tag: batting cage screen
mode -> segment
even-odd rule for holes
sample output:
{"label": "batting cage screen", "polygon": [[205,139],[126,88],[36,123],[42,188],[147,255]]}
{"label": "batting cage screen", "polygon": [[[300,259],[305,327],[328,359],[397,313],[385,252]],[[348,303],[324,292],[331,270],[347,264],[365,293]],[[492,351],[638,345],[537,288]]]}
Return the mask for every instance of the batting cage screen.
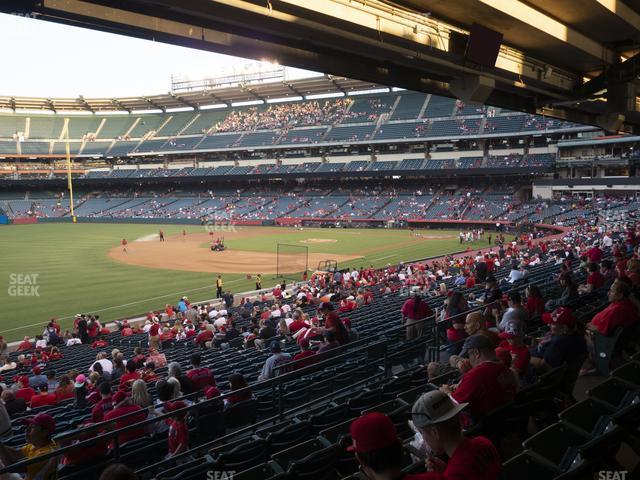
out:
{"label": "batting cage screen", "polygon": [[308,270],[308,247],[295,245],[277,243],[277,277],[298,281],[303,281]]}

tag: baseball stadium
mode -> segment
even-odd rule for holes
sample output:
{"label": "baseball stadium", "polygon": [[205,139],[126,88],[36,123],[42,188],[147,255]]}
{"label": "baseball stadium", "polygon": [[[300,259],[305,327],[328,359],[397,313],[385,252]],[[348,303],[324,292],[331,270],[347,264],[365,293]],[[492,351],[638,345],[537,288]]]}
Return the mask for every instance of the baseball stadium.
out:
{"label": "baseball stadium", "polygon": [[631,0],[574,2],[455,0],[277,0],[145,1],[33,0],[0,2],[0,38],[17,54],[0,85],[0,326],[0,479],[457,480],[593,480],[640,477],[640,126],[639,78],[640,5]]}

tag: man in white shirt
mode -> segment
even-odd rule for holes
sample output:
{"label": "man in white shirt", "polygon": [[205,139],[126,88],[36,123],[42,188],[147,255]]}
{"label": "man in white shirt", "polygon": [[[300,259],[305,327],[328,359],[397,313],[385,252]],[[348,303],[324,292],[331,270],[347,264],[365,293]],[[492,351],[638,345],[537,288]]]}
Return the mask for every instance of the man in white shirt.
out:
{"label": "man in white shirt", "polygon": [[607,248],[611,248],[613,244],[613,242],[612,238],[607,235],[606,233],[602,239],[602,243],[603,247]]}
{"label": "man in white shirt", "polygon": [[74,333],[70,339],[66,341],[66,346],[69,346],[78,345],[82,343],[80,337],[79,339],[75,333]]}
{"label": "man in white shirt", "polygon": [[514,264],[511,270],[508,278],[507,281],[512,284],[516,282],[525,278],[527,274],[526,270],[522,264],[518,267]]}
{"label": "man in white shirt", "polygon": [[[113,369],[113,365],[111,361],[107,359],[107,354],[103,352],[101,352],[97,355],[96,360],[97,361],[93,363],[100,363],[104,372],[112,373]],[[93,371],[92,366],[89,370],[89,371]]]}
{"label": "man in white shirt", "polygon": [[226,326],[227,322],[226,318],[224,317],[218,317],[214,322],[214,326],[216,330],[220,330],[223,326]]}

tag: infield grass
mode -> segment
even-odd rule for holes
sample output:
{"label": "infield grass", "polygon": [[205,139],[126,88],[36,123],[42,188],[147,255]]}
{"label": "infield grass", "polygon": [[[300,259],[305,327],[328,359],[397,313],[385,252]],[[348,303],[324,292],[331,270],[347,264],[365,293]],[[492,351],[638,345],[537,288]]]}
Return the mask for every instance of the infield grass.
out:
{"label": "infield grass", "polygon": [[[167,303],[175,304],[181,295],[188,295],[193,302],[214,298],[216,272],[207,273],[175,271],[127,265],[110,259],[106,253],[124,238],[131,240],[155,234],[162,228],[167,236],[180,234],[184,228],[189,233],[203,231],[201,226],[133,224],[47,224],[0,226],[0,333],[9,341],[42,332],[44,324],[52,316],[58,317],[67,329],[75,313],[97,313],[103,322],[140,314],[153,309],[160,309]],[[275,252],[277,243],[304,245],[309,239],[327,239],[331,241],[306,244],[311,252],[334,253],[356,254],[364,257],[338,266],[343,267],[380,266],[462,250],[456,238],[417,240],[406,230],[365,229],[282,229],[282,233],[261,236],[259,227],[250,227],[255,236],[226,241],[228,249]],[[235,292],[251,290],[255,283],[242,275],[224,274],[225,286]],[[426,230],[423,234],[457,237],[458,231]],[[263,286],[272,286],[276,280],[263,278]],[[472,248],[486,247],[486,242],[477,242]]]}

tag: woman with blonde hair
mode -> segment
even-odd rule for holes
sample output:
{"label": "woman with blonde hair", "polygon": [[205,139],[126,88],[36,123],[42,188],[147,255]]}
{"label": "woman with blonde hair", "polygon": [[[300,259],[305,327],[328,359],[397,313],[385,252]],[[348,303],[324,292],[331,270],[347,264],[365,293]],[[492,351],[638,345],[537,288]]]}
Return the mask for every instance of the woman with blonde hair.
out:
{"label": "woman with blonde hair", "polygon": [[[133,382],[131,390],[131,404],[135,405],[147,410],[147,419],[154,418],[160,413],[165,413],[156,411],[153,404],[145,380],[139,379]],[[155,422],[150,424],[146,427],[148,434],[154,434],[167,430],[165,422]]]}
{"label": "woman with blonde hair", "polygon": [[285,318],[281,318],[279,321],[277,329],[277,334],[283,336],[288,336],[290,333],[287,323]]}
{"label": "woman with blonde hair", "polygon": [[146,382],[142,379],[138,379],[133,382],[131,392],[131,396],[132,404],[139,406],[144,409],[152,406],[151,398],[149,394]]}
{"label": "woman with blonde hair", "polygon": [[173,387],[173,392],[171,396],[171,400],[174,400],[182,396],[182,392],[180,390],[181,386],[179,380],[175,377],[169,377],[166,381],[168,382],[167,383]]}

